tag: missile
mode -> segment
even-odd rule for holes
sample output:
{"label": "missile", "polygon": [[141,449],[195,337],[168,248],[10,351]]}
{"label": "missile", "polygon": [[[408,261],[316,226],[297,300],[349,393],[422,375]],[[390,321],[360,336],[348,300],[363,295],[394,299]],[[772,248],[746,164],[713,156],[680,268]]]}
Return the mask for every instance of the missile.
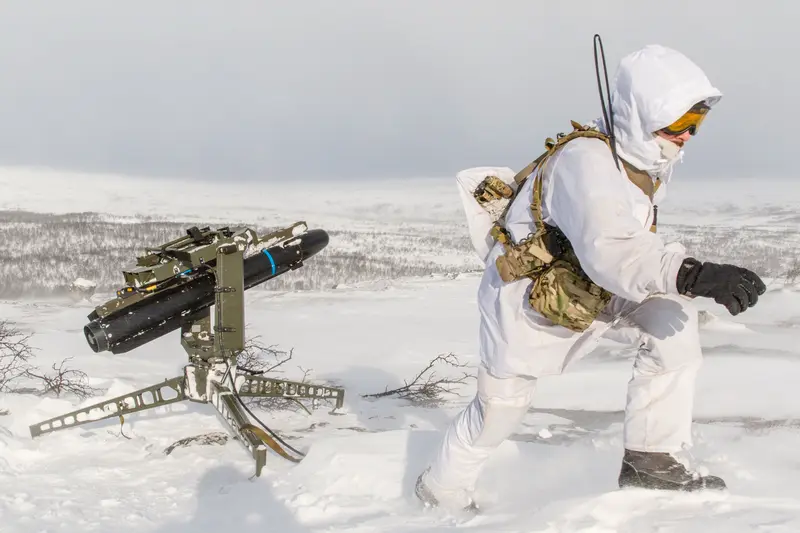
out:
{"label": "missile", "polygon": [[[126,287],[124,291],[118,291],[118,298],[95,310],[87,317],[91,320],[84,328],[84,335],[94,353],[109,351],[114,354],[126,353],[179,328],[190,317],[214,304],[216,279],[213,270],[201,267],[192,270],[187,277],[188,281],[170,285],[141,297],[133,288]],[[329,243],[329,235],[322,229],[312,229],[274,246],[267,248],[243,260],[244,286],[246,290],[302,266],[304,261],[321,251]],[[136,293],[137,299],[126,306],[124,300],[127,292]],[[187,273],[183,271],[165,281],[179,280]],[[113,302],[118,308],[101,315],[98,310],[108,310]],[[180,255],[175,251],[175,262],[189,253]],[[198,253],[196,245],[191,253]],[[192,242],[184,244],[187,248]],[[194,234],[197,241],[201,238]]]}

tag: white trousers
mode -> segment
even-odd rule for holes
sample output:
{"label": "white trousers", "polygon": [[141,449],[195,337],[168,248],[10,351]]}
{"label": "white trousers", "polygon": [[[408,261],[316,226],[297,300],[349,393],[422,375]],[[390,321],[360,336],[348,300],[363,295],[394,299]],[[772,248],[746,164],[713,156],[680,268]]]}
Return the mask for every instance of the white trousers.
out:
{"label": "white trousers", "polygon": [[[687,298],[667,295],[651,298],[640,304],[613,297],[605,313],[612,315],[624,314],[625,320],[602,335],[606,338],[636,346],[638,350],[628,387],[624,424],[624,447],[637,451],[674,452],[691,443],[691,427],[695,380],[702,358],[698,328],[697,311]],[[519,376],[502,379],[492,376],[482,366],[478,373],[477,394],[470,404],[449,425],[426,476],[426,483],[432,491],[447,499],[447,495],[472,492],[481,470],[493,451],[516,430],[532,403],[536,384],[536,378]]]}

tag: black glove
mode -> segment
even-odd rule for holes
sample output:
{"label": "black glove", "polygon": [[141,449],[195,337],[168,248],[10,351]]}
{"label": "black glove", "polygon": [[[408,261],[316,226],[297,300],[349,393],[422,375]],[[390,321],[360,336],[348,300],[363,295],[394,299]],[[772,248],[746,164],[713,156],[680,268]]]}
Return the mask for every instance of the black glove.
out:
{"label": "black glove", "polygon": [[726,307],[732,315],[736,315],[755,305],[758,300],[758,296],[766,292],[766,286],[757,274],[747,269],[728,264],[719,264],[708,262],[702,263],[694,258],[687,258],[683,262],[679,270],[676,282],[677,289],[680,294],[713,298],[715,302]]}

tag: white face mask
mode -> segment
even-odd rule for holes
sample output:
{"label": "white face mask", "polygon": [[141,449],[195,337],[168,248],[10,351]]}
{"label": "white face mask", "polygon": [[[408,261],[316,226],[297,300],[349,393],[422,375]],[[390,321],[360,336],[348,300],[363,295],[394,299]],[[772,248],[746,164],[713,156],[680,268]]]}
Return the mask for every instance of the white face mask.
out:
{"label": "white face mask", "polygon": [[681,147],[674,143],[656,134],[655,139],[656,143],[658,144],[661,150],[662,155],[668,162],[672,162],[678,157],[681,152]]}

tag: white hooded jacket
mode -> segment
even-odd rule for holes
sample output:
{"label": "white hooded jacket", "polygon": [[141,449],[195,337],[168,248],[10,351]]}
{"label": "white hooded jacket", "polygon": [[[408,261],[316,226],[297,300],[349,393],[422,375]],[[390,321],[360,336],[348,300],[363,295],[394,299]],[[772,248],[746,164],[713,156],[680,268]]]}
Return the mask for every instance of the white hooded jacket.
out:
{"label": "white hooded jacket", "polygon": [[[602,140],[578,138],[565,145],[550,159],[543,176],[543,221],[561,229],[570,241],[583,268],[593,281],[619,297],[639,303],[651,294],[675,294],[677,271],[685,256],[682,250],[667,248],[658,235],[649,231],[653,216],[653,202],[628,179],[622,166],[617,169],[611,152]],[[539,376],[561,373],[580,334],[553,324],[531,308],[527,298],[531,281],[526,279],[510,283],[501,280],[494,261],[505,250],[487,235],[493,219],[472,199],[471,192],[490,166],[460,172],[458,178],[472,240],[486,267],[478,292],[480,323],[481,358],[490,373],[498,377],[517,375]],[[722,96],[694,63],[677,51],[653,44],[625,57],[619,65],[611,95],[618,155],[641,170],[645,170],[662,181],[654,202],[664,197],[674,161],[665,158],[653,132],[672,123],[697,102],[704,101],[713,107]],[[533,181],[532,176],[525,183],[507,212],[505,225],[516,243],[536,230],[530,208]],[[513,183],[513,172],[509,169],[495,169],[505,181]]]}

